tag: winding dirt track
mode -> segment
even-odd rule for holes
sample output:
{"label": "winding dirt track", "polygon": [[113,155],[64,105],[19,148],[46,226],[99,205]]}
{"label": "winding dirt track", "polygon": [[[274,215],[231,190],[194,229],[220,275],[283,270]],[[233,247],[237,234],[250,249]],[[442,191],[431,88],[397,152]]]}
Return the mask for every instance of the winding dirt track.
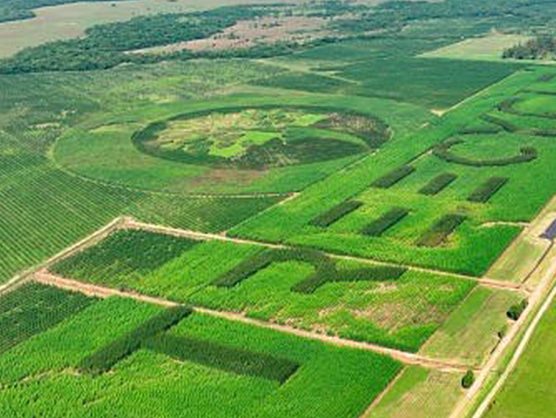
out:
{"label": "winding dirt track", "polygon": [[[205,314],[272,330],[343,347],[355,348],[389,356],[407,365],[415,365],[431,369],[435,369],[447,372],[464,372],[469,367],[451,361],[432,358],[399,350],[393,349],[370,343],[360,342],[298,329],[291,327],[249,318],[241,314],[231,312],[217,311],[200,307],[192,307],[195,311]],[[129,298],[139,301],[159,305],[165,307],[178,306],[178,303],[161,298],[148,296],[134,292],[124,291],[86,283],[54,275],[43,269],[35,273],[33,278],[36,282],[68,290],[82,293],[88,296],[103,298],[114,296]]]}

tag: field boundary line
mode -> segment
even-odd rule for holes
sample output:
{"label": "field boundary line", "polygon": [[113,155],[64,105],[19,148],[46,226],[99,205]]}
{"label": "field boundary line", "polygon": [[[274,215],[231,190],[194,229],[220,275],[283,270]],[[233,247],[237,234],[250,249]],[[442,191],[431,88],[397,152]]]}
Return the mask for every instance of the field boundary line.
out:
{"label": "field boundary line", "polygon": [[[551,266],[545,273],[542,279],[530,296],[528,300],[529,304],[490,357],[477,377],[474,384],[460,401],[456,405],[449,418],[459,418],[470,412],[465,410],[471,407],[475,398],[480,395],[482,389],[490,375],[494,372],[496,367],[503,361],[505,355],[508,355],[507,349],[511,349],[511,344],[519,341],[518,347],[522,350],[514,352],[514,358],[517,354],[516,362],[528,341],[523,342],[524,336],[518,336],[525,329],[525,336],[533,332],[528,330],[536,325],[543,315],[531,317],[545,306],[551,305],[547,301],[554,297],[553,293],[556,292],[553,283],[556,276],[556,262],[552,262]],[[484,400],[480,405],[483,408]],[[472,417],[477,417],[476,413]]]}
{"label": "field boundary line", "polygon": [[371,414],[373,410],[382,400],[390,391],[395,385],[399,381],[406,370],[402,370],[396,375],[394,379],[392,379],[380,394],[375,398],[371,402],[364,411],[358,418],[371,418]]}
{"label": "field boundary line", "polygon": [[[193,305],[192,309],[197,312],[208,315],[276,331],[337,346],[364,350],[388,356],[406,365],[414,365],[446,372],[455,372],[459,373],[469,370],[468,366],[446,360],[437,359],[383,346],[376,344],[351,340],[303,330],[288,326],[251,318],[239,313],[215,310]],[[33,280],[39,283],[56,287],[67,290],[81,293],[93,297],[107,298],[113,296],[121,297],[166,307],[178,306],[183,304],[158,297],[147,296],[140,293],[115,289],[94,284],[86,283],[77,280],[65,278],[51,273],[42,268],[31,276]]]}
{"label": "field boundary line", "polygon": [[[122,228],[142,230],[198,240],[217,240],[246,245],[254,245],[274,249],[299,248],[291,245],[279,244],[262,241],[231,237],[224,234],[206,233],[152,224],[139,221],[131,217],[125,217]],[[432,269],[405,264],[388,262],[362,257],[320,251],[324,254],[334,259],[362,262],[368,264],[384,266],[393,266],[407,268],[408,270],[473,281],[478,283],[484,286],[501,290],[505,290],[528,294],[527,290],[523,289],[520,283],[510,282],[506,282],[485,277],[476,277],[445,271]]]}
{"label": "field boundary line", "polygon": [[117,217],[107,224],[84,238],[68,247],[46,260],[14,276],[6,283],[0,286],[0,296],[15,289],[31,278],[31,276],[39,270],[47,268],[61,259],[66,258],[81,250],[97,243],[116,230],[121,228],[126,219],[125,217]]}

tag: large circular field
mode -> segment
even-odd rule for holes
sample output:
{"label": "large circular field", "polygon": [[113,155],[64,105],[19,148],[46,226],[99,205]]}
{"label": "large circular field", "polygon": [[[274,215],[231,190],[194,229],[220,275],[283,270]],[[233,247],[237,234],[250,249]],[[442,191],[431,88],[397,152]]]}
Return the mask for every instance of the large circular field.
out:
{"label": "large circular field", "polygon": [[376,146],[387,139],[387,130],[385,125],[376,119],[357,114],[311,108],[276,107],[266,108],[247,107],[204,111],[182,115],[163,121],[155,122],[134,134],[133,142],[139,150],[152,156],[185,163],[225,168],[260,170],[297,164],[304,164],[337,159],[363,153]]}
{"label": "large circular field", "polygon": [[220,103],[209,102],[205,105],[186,107],[180,112],[177,107],[127,115],[96,120],[94,126],[86,125],[79,126],[59,139],[52,154],[59,165],[77,174],[96,179],[137,188],[195,193],[227,193],[231,190],[247,193],[272,192],[288,192],[298,190],[374,150],[388,140],[391,133],[389,127],[381,120],[371,115],[351,109],[315,104],[252,104],[224,106]]}

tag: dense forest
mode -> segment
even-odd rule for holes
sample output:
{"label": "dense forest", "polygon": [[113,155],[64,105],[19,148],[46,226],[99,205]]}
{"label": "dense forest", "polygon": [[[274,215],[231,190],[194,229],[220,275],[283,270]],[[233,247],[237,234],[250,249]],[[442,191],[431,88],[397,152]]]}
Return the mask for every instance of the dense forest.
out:
{"label": "dense forest", "polygon": [[554,59],[556,56],[556,38],[549,36],[540,36],[523,43],[521,43],[510,48],[504,51],[503,58],[509,58],[522,60],[527,59],[533,60],[544,59]]}

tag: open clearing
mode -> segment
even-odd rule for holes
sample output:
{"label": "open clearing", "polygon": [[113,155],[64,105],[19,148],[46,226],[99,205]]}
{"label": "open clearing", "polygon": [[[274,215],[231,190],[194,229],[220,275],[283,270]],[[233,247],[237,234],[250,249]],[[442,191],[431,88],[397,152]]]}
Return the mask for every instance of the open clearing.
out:
{"label": "open clearing", "polygon": [[503,51],[513,46],[527,41],[532,38],[528,36],[516,34],[491,33],[486,36],[468,39],[431,51],[425,53],[420,56],[430,58],[446,58],[451,59],[474,60],[501,61]]}

